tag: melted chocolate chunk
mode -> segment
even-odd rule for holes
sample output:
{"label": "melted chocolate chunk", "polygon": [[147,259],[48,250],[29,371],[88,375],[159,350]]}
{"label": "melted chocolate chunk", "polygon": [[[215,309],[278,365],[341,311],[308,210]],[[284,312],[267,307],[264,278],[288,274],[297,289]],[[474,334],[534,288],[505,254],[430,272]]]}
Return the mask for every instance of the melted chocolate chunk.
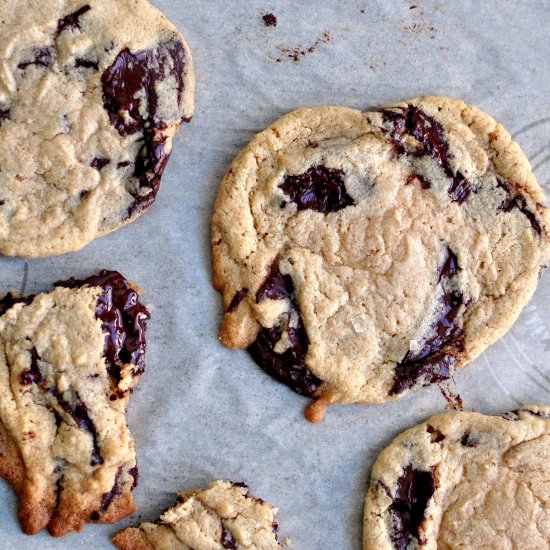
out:
{"label": "melted chocolate chunk", "polygon": [[108,508],[115,498],[117,496],[120,494],[120,478],[122,471],[122,467],[119,467],[117,471],[112,489],[108,492],[103,494],[101,498],[101,501],[99,510],[95,511],[90,514],[90,519],[93,521],[99,521],[102,515],[106,512]]}
{"label": "melted chocolate chunk", "polygon": [[151,85],[148,66],[150,51],[143,51],[133,54],[126,48],[117,57],[112,65],[102,75],[103,96],[105,108],[109,114],[110,120],[120,134],[124,136],[133,134],[139,131],[143,131],[148,117],[144,117],[140,111],[141,101],[140,96],[145,92],[149,106],[153,108],[152,116],[156,110],[156,92],[153,92],[153,97],[149,97],[149,89]]}
{"label": "melted chocolate chunk", "polygon": [[88,409],[85,403],[81,399],[77,392],[74,393],[74,405],[68,402],[58,390],[46,387],[46,391],[54,397],[63,411],[67,413],[81,430],[86,431],[92,435],[92,443],[91,466],[97,466],[103,464],[104,461],[100,453],[98,441],[98,437],[95,426],[88,413]]}
{"label": "melted chocolate chunk", "polygon": [[[139,181],[139,187],[138,191],[131,194],[134,196],[135,201],[130,207],[128,213],[130,217],[150,206],[155,199],[159,189],[162,175],[171,154],[166,152],[166,139],[160,135],[155,135],[153,132],[145,131],[143,143],[136,159],[134,175]],[[139,192],[144,189],[149,190],[145,193]]]}
{"label": "melted chocolate chunk", "polygon": [[106,158],[101,157],[97,157],[92,160],[90,166],[93,168],[99,171],[100,171],[106,166],[110,163],[110,160]]}
{"label": "melted chocolate chunk", "polygon": [[512,209],[516,208],[527,218],[535,232],[540,235],[542,233],[542,229],[536,215],[528,207],[525,198],[518,193],[508,182],[498,179],[497,180],[497,187],[501,189],[505,192],[506,196],[499,207],[499,210],[506,212],[510,212]]}
{"label": "melted chocolate chunk", "polygon": [[443,278],[450,279],[459,273],[460,269],[458,265],[458,261],[456,256],[448,247],[447,254],[443,263],[438,269],[438,282],[441,282]]}
{"label": "melted chocolate chunk", "polygon": [[75,68],[93,69],[96,71],[100,70],[99,69],[99,61],[87,60],[89,59],[81,58],[77,58],[75,61]]}
{"label": "melted chocolate chunk", "polygon": [[137,367],[134,371],[135,375],[142,374],[145,368],[145,358],[146,342],[145,338],[146,320],[151,318],[145,306],[140,303],[138,294],[121,274],[115,271],[102,270],[99,274],[83,280],[70,279],[56,283],[56,286],[73,288],[87,285],[101,287],[104,291],[98,298],[96,317],[102,321],[102,327],[105,334],[105,356],[110,364],[119,367],[124,364],[131,364]]}
{"label": "melted chocolate chunk", "polygon": [[412,173],[407,176],[406,183],[406,185],[410,185],[412,183],[416,181],[420,182],[422,188],[426,190],[427,189],[431,188],[431,183],[426,180],[423,176],[416,174]]}
{"label": "melted chocolate chunk", "polygon": [[157,87],[159,83],[171,76],[175,77],[178,88],[178,102],[180,101],[184,90],[183,74],[185,65],[185,51],[182,43],[174,40],[160,45],[155,50],[146,50],[134,53],[127,49],[122,50],[113,63],[102,75],[102,82],[104,106],[109,114],[110,120],[113,125],[121,135],[125,136],[144,131],[145,128],[164,128],[166,123],[156,118],[158,107],[158,96]]}
{"label": "melted chocolate chunk", "polygon": [[434,443],[438,443],[444,440],[445,436],[441,431],[436,429],[433,426],[429,425],[427,427],[427,432],[431,434],[431,441]]}
{"label": "melted chocolate chunk", "polygon": [[248,291],[248,289],[247,288],[243,288],[235,293],[227,309],[228,313],[232,312],[236,310]]}
{"label": "melted chocolate chunk", "polygon": [[3,121],[9,120],[10,116],[10,109],[0,109],[0,125],[1,125]]}
{"label": "melted chocolate chunk", "polygon": [[[463,331],[459,324],[458,316],[464,303],[464,296],[459,291],[449,291],[444,288],[444,292],[440,299],[440,316],[432,326],[432,335],[427,338],[421,348],[415,351],[409,350],[401,362],[396,365],[395,374],[395,381],[390,393],[392,395],[401,393],[411,388],[419,382],[424,386],[447,379],[452,375],[458,362],[457,355],[463,350]],[[446,257],[438,272],[438,283],[451,280],[460,270],[456,256],[449,248]]]}
{"label": "melted chocolate chunk", "polygon": [[511,421],[519,421],[520,417],[517,410],[506,412],[500,415],[503,419]]}
{"label": "melted chocolate chunk", "polygon": [[59,463],[54,469],[54,473],[57,477],[56,482],[56,502],[55,509],[59,506],[60,499],[63,488],[64,476],[63,470],[65,466],[63,468]]}
{"label": "melted chocolate chunk", "polygon": [[31,349],[31,365],[30,369],[24,369],[20,376],[20,381],[21,385],[29,385],[36,384],[40,385],[44,383],[44,379],[41,371],[39,367],[38,362],[40,358],[35,348]]}
{"label": "melted chocolate chunk", "polygon": [[399,394],[411,388],[420,382],[422,386],[425,386],[445,380],[451,377],[455,371],[458,360],[455,355],[444,353],[440,353],[422,360],[414,361],[403,361],[396,366],[395,373],[395,381],[390,394],[392,395]]}
{"label": "melted chocolate chunk", "polygon": [[10,292],[0,300],[0,316],[4,314],[15,305],[19,303],[24,303],[22,304],[29,305],[33,300],[35,295],[31,295],[26,297],[17,297],[12,293]]}
{"label": "melted chocolate chunk", "polygon": [[80,17],[90,10],[92,9],[89,5],[84,5],[76,11],[66,16],[58,21],[58,27],[56,37],[65,30],[70,29],[81,29],[80,24]]}
{"label": "melted chocolate chunk", "polygon": [[45,47],[43,48],[38,48],[34,50],[33,57],[32,59],[28,61],[22,62],[18,64],[18,68],[24,71],[30,66],[34,65],[43,67],[48,68],[52,65],[56,58],[56,52],[55,48],[51,47]]}
{"label": "melted chocolate chunk", "polygon": [[291,276],[281,274],[277,268],[266,279],[257,292],[256,297],[256,304],[266,299],[276,300],[285,299],[291,301],[294,290],[293,282]]}
{"label": "melted chocolate chunk", "polygon": [[[289,309],[282,315],[278,325],[268,328],[262,327],[255,341],[248,349],[253,358],[262,369],[275,378],[287,385],[299,394],[312,397],[322,382],[308,368],[305,363],[305,359],[309,344],[309,340],[298,310],[294,295],[294,287],[292,279],[289,275],[282,275],[276,266],[258,291],[256,296],[257,302],[267,299],[286,299],[289,303]],[[275,351],[275,347],[283,335],[285,331],[290,342],[290,346],[281,353]],[[296,326],[290,326],[291,317],[297,318]]]}
{"label": "melted chocolate chunk", "polygon": [[550,420],[550,414],[542,411],[535,411],[527,409],[524,409],[525,411],[533,416],[540,418],[544,420]]}
{"label": "melted chocolate chunk", "polygon": [[[421,110],[413,106],[391,110],[387,109],[382,111],[384,123],[390,123],[393,127],[390,133],[390,139],[399,153],[414,156],[428,155],[437,162],[452,182],[448,189],[448,194],[453,202],[463,203],[474,190],[472,184],[459,172],[454,173],[450,163],[449,145],[445,138],[445,132],[441,124]],[[419,145],[416,149],[411,149],[405,145],[404,136],[413,136]]]}
{"label": "melted chocolate chunk", "polygon": [[277,17],[272,13],[268,13],[264,15],[263,15],[262,19],[267,27],[276,27],[277,25]]}
{"label": "melted chocolate chunk", "polygon": [[298,175],[287,175],[279,186],[282,190],[297,206],[299,210],[309,209],[326,214],[338,211],[349,206],[355,205],[354,201],[347,193],[345,187],[345,175],[344,170],[329,168],[323,165],[317,165],[309,168],[305,173]]}
{"label": "melted chocolate chunk", "polygon": [[[171,77],[175,78],[179,105],[184,91],[185,50],[182,43],[175,39],[160,45],[155,49],[132,53],[128,48],[121,51],[113,63],[102,75],[103,101],[111,122],[122,136],[128,136],[139,132],[143,134],[142,144],[136,160],[134,175],[138,180],[140,186],[132,194],[136,200],[127,213],[130,217],[148,207],[155,199],[163,173],[170,155],[166,148],[166,140],[161,131],[166,128],[166,122],[161,119],[158,114],[159,101],[158,88],[159,83]],[[189,120],[182,118],[181,122]]]}
{"label": "melted chocolate chunk", "polygon": [[468,432],[466,433],[465,433],[461,440],[462,445],[467,447],[472,448],[476,447],[479,443],[479,440]]}
{"label": "melted chocolate chunk", "polygon": [[393,528],[392,541],[396,550],[407,550],[412,537],[417,539],[420,545],[425,544],[425,538],[422,527],[427,506],[434,493],[436,485],[432,471],[418,471],[410,465],[404,468],[402,476],[398,480],[398,485],[396,493],[393,497],[393,502],[390,506],[390,514]]}
{"label": "melted chocolate chunk", "polygon": [[238,546],[236,541],[233,536],[230,530],[222,523],[221,543],[224,548],[232,550],[237,550]]}

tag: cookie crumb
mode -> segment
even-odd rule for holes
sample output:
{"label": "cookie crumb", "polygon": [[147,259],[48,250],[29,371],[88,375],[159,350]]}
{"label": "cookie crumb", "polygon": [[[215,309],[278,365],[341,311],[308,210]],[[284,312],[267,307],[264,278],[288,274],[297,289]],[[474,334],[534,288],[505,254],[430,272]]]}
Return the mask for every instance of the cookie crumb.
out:
{"label": "cookie crumb", "polygon": [[270,27],[276,27],[277,25],[277,17],[272,13],[268,13],[262,16],[262,18],[265,24],[265,26]]}
{"label": "cookie crumb", "polygon": [[324,418],[326,413],[327,407],[327,402],[322,399],[318,399],[309,406],[306,411],[305,416],[308,421],[314,424],[321,422]]}

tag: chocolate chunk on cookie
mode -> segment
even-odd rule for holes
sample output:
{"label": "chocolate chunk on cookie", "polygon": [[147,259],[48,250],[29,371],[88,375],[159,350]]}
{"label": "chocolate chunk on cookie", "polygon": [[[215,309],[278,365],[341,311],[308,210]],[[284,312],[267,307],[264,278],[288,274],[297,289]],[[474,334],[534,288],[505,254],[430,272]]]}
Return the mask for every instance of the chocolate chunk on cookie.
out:
{"label": "chocolate chunk on cookie", "polygon": [[146,324],[149,314],[139,298],[139,289],[116,271],[103,271],[97,275],[78,281],[73,279],[57,283],[53,291],[22,299],[9,294],[0,303],[0,473],[13,487],[20,499],[19,517],[24,533],[34,534],[46,527],[54,537],[83,529],[84,523],[115,523],[135,510],[131,493],[137,480],[135,445],[124,418],[130,396],[145,368]]}
{"label": "chocolate chunk on cookie", "polygon": [[143,523],[137,528],[127,529],[117,534],[113,539],[114,544],[121,550],[159,550],[167,548],[175,550],[210,550],[215,548],[237,550],[274,550],[286,547],[278,540],[278,522],[276,518],[277,509],[262,500],[251,495],[247,484],[214,481],[208,489],[179,494],[175,506],[165,511],[155,523]]}
{"label": "chocolate chunk on cookie", "polygon": [[0,38],[0,193],[0,253],[13,256],[42,257],[78,250],[95,239],[131,222],[149,208],[156,198],[164,171],[172,151],[172,141],[183,122],[190,122],[193,114],[194,77],[191,53],[183,37],[165,17],[145,0],[39,0],[7,0],[2,7]]}
{"label": "chocolate chunk on cookie", "polygon": [[301,394],[317,399],[306,415],[313,421],[321,419],[327,403],[380,403],[421,387],[447,379],[505,333],[533,294],[541,271],[550,258],[549,216],[545,198],[524,154],[503,127],[478,109],[457,100],[427,96],[364,113],[339,107],[300,109],[285,116],[257,136],[235,159],[220,187],[212,218],[214,285],[223,295],[226,310],[220,338],[227,347],[246,349],[263,369]]}
{"label": "chocolate chunk on cookie", "polygon": [[477,548],[497,549],[508,548],[542,549],[547,547],[550,536],[550,509],[548,505],[548,487],[550,480],[550,408],[529,406],[520,409],[511,416],[486,416],[478,413],[454,412],[435,416],[398,436],[379,456],[373,468],[370,486],[365,504],[363,543],[364,550],[393,550]]}

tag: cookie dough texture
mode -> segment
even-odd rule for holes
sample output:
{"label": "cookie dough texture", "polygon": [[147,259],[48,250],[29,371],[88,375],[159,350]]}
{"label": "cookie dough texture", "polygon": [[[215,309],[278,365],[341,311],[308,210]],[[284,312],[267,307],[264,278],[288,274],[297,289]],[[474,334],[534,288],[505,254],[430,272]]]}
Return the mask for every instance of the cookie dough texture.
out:
{"label": "cookie dough texture", "polygon": [[0,24],[0,253],[26,257],[41,257],[73,251],[133,220],[147,209],[155,199],[163,172],[172,149],[172,139],[183,121],[189,121],[193,113],[194,76],[190,51],[183,37],[165,17],[145,0],[3,0]]}
{"label": "cookie dough texture", "polygon": [[143,523],[137,528],[126,529],[115,536],[113,542],[121,550],[221,550],[225,549],[244,550],[276,550],[284,547],[277,540],[278,523],[275,517],[277,509],[260,499],[253,497],[245,484],[215,481],[205,490],[179,494],[176,505],[163,513],[156,523]]}
{"label": "cookie dough texture", "polygon": [[8,295],[0,304],[0,460],[0,474],[12,485],[20,500],[19,517],[24,533],[34,534],[46,527],[52,536],[61,536],[75,530],[80,531],[85,523],[113,523],[135,511],[131,492],[138,478],[134,441],[127,427],[124,415],[130,395],[145,365],[144,353],[145,308],[140,305],[137,292],[117,272],[103,272],[101,277],[94,277],[98,284],[70,281],[50,292],[23,299]]}
{"label": "cookie dough texture", "polygon": [[371,483],[365,505],[363,550],[411,550],[419,548],[427,550],[454,550],[460,548],[474,548],[482,550],[496,550],[520,548],[527,550],[549,549],[550,532],[550,407],[525,407],[517,411],[494,417],[475,413],[456,412],[438,415],[398,436],[379,456],[373,468]]}
{"label": "cookie dough texture", "polygon": [[505,129],[482,111],[461,101],[438,97],[424,97],[365,113],[340,107],[302,108],[283,117],[261,133],[237,156],[221,185],[211,221],[215,287],[222,292],[226,311],[221,330],[221,341],[230,348],[248,349],[263,368],[301,393],[320,400],[309,411],[310,420],[319,420],[327,403],[378,403],[400,396],[414,388],[448,378],[458,368],[472,360],[509,329],[534,292],[539,277],[550,256],[548,211],[545,198],[524,154]]}

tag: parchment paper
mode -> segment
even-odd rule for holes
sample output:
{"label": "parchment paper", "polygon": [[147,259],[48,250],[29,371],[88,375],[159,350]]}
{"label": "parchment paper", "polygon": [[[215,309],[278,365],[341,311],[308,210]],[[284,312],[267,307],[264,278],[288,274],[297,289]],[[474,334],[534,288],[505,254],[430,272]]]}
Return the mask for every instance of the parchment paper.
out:
{"label": "parchment paper", "polygon": [[[550,58],[549,1],[483,1],[321,0],[305,2],[240,0],[153,0],[187,37],[193,51],[197,78],[196,117],[179,136],[155,206],[141,219],[77,253],[38,261],[0,258],[0,293],[21,288],[27,267],[26,293],[49,290],[53,281],[73,275],[86,276],[106,267],[117,269],[140,285],[153,308],[148,335],[148,369],[131,401],[128,420],[137,444],[141,480],[134,493],[139,513],[115,526],[87,526],[81,534],[54,541],[44,532],[30,539],[21,533],[16,517],[17,500],[7,483],[0,482],[0,549],[112,548],[109,537],[122,528],[157,516],[174,501],[176,491],[204,487],[213,479],[245,480],[254,492],[280,508],[281,534],[290,536],[296,549],[361,549],[363,503],[370,469],[378,453],[401,431],[445,408],[446,402],[436,386],[383,406],[347,406],[330,409],[323,424],[314,426],[306,422],[302,412],[308,401],[264,374],[245,353],[228,351],[219,343],[217,334],[222,314],[221,298],[211,287],[209,220],[218,185],[235,154],[257,133],[281,115],[300,106],[335,104],[362,109],[423,94],[450,95],[474,103],[494,116],[513,133],[529,155],[541,184],[550,191],[550,105],[548,97]],[[465,408],[496,414],[524,403],[550,403],[550,273],[544,274],[535,297],[510,333],[457,376],[452,388],[462,396]],[[261,16],[272,11],[278,19],[277,28],[266,27]]]}

